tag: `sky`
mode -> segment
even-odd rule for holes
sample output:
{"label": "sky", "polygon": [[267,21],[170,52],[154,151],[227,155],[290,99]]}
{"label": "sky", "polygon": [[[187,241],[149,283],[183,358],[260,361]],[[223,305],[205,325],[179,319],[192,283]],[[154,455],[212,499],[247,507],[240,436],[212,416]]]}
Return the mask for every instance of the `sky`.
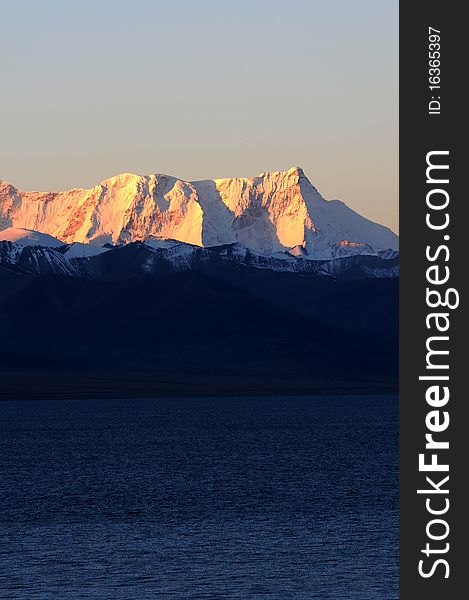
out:
{"label": "sky", "polygon": [[252,177],[264,171],[286,170],[298,164],[326,199],[339,198],[360,213],[397,231],[398,227],[398,0],[165,0],[66,0],[0,0],[2,83],[0,98],[0,177],[23,190],[59,190],[74,187],[90,187],[119,172],[170,174],[186,180],[228,177]]}

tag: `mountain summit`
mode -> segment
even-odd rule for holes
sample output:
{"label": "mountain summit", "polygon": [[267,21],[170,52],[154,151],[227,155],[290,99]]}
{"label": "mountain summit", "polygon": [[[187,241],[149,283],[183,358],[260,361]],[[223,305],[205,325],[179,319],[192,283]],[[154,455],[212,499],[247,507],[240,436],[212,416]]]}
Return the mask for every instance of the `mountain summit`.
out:
{"label": "mountain summit", "polygon": [[363,217],[338,200],[325,200],[307,178],[301,168],[294,167],[284,172],[267,172],[253,178],[230,178],[188,182],[165,174],[143,176],[125,173],[110,178],[90,189],[78,188],[61,192],[23,192],[4,181],[0,182],[0,231],[11,227],[29,229],[53,236],[66,243],[79,242],[102,246],[107,243],[117,244],[144,240],[151,236],[169,238],[199,246],[209,247],[238,242],[265,255],[292,249],[294,253],[319,259],[398,248],[398,237],[390,230]]}

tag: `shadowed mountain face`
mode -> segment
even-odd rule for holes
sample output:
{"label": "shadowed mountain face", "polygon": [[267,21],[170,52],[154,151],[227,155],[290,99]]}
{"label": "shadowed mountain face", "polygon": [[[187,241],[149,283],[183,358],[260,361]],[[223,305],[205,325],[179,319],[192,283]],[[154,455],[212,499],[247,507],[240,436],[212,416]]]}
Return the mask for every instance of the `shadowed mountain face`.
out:
{"label": "shadowed mountain face", "polygon": [[[52,394],[58,377],[70,372],[62,394],[74,396],[75,379],[86,373],[107,373],[108,378],[145,377],[149,396],[163,378],[172,389],[182,379],[198,379],[198,393],[205,393],[215,379],[226,392],[227,381],[253,381],[253,390],[273,389],[279,380],[291,382],[291,390],[299,380],[306,390],[319,385],[340,386],[350,381],[376,386],[394,382],[397,374],[397,279],[374,279],[351,281],[253,269],[245,277],[229,270],[219,278],[194,271],[100,281],[54,274],[38,276],[23,275],[0,269],[0,363],[14,381],[14,394],[33,386],[39,371],[52,373],[49,387]],[[95,383],[94,394],[100,396],[99,385]]]}

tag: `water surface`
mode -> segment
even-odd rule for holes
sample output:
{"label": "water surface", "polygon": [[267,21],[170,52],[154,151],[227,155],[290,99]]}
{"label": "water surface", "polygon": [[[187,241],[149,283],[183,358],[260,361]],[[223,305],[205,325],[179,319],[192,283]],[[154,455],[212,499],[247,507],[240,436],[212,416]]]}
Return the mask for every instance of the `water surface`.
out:
{"label": "water surface", "polygon": [[220,398],[200,399],[0,402],[0,599],[102,599],[117,600],[182,599],[271,599],[392,600],[398,598],[398,417],[396,397],[325,397],[291,398]]}

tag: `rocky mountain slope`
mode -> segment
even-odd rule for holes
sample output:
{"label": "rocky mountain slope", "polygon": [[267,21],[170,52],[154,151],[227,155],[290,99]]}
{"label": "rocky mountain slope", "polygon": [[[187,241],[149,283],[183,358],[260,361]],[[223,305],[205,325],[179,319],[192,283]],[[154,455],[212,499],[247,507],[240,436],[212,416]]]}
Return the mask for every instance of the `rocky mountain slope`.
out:
{"label": "rocky mountain slope", "polygon": [[[117,246],[106,245],[102,247],[78,242],[63,245],[52,237],[52,246],[33,244],[42,235],[28,230],[21,235],[21,230],[16,229],[14,236],[8,230],[0,233],[0,267],[21,274],[37,275],[54,274],[65,274],[73,277],[102,280],[143,276],[159,276],[174,272],[195,271],[216,277],[224,272],[231,271],[246,275],[248,271],[268,270],[277,273],[289,272],[307,276],[311,279],[330,277],[340,279],[394,278],[398,276],[398,257],[396,252],[383,251],[376,254],[353,255],[326,260],[305,260],[302,255],[280,252],[269,255],[262,254],[237,243],[205,248],[173,240],[151,237],[146,240]],[[42,242],[49,242],[49,236],[43,236]],[[16,241],[10,241],[13,236]]]}

